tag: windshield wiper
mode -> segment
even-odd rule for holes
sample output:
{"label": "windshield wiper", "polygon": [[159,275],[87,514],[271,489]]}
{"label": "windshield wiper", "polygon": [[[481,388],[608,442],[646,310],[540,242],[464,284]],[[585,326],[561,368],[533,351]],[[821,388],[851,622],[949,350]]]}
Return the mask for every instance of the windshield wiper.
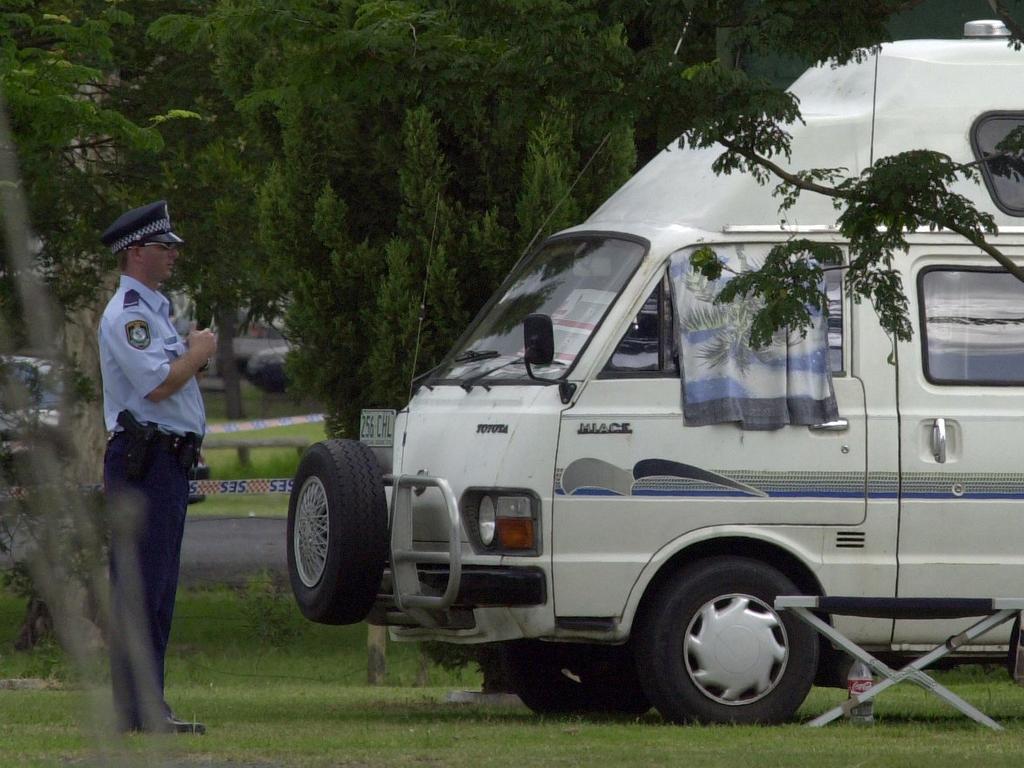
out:
{"label": "windshield wiper", "polygon": [[501,353],[496,350],[482,350],[470,349],[461,353],[453,359],[453,362],[458,363],[473,362],[498,357]]}
{"label": "windshield wiper", "polygon": [[465,391],[469,392],[476,383],[491,375],[491,374],[508,366],[518,363],[523,363],[524,357],[517,357],[464,380],[459,384]]}
{"label": "windshield wiper", "polygon": [[[470,349],[461,353],[453,359],[452,363],[463,363],[472,362],[489,359],[500,356],[501,353],[495,350],[480,350]],[[433,375],[446,364],[443,362],[423,373],[418,375],[413,379],[412,384],[415,389],[421,386],[427,386],[428,389],[433,389],[429,382],[433,380]]]}
{"label": "windshield wiper", "polygon": [[[514,364],[524,364],[525,358],[520,356],[471,377],[461,382],[460,385],[466,392],[470,391],[475,384],[501,369]],[[558,380],[534,379],[546,384],[557,384]],[[546,364],[551,366],[564,367],[564,363],[557,361]]]}

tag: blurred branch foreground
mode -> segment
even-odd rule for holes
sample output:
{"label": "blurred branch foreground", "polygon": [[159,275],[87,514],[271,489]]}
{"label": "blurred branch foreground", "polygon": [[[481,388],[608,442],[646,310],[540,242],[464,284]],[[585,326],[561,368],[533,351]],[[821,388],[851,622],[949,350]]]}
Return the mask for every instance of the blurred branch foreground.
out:
{"label": "blurred branch foreground", "polygon": [[[82,492],[83,485],[95,489],[99,481],[104,439],[102,424],[93,423],[73,388],[65,385],[59,410],[65,417],[60,424],[46,424],[37,411],[29,407],[33,393],[7,369],[16,335],[9,326],[10,316],[0,317],[0,393],[9,425],[4,427],[18,438],[4,443],[0,452],[0,487],[21,489],[0,495],[0,548],[14,551],[22,565],[3,577],[9,585],[27,598],[26,616],[17,641],[18,648],[29,648],[53,632],[79,670],[97,669],[97,657],[106,647],[103,629],[107,612],[105,553],[107,530],[101,495],[94,490]],[[23,328],[28,347],[64,381],[71,365],[98,368],[91,340],[95,309],[80,309],[66,324],[46,293],[32,259],[35,240],[30,229],[4,103],[0,95],[0,209],[3,217],[5,270],[13,279],[24,321]],[[106,708],[91,708],[94,717],[107,721]]]}

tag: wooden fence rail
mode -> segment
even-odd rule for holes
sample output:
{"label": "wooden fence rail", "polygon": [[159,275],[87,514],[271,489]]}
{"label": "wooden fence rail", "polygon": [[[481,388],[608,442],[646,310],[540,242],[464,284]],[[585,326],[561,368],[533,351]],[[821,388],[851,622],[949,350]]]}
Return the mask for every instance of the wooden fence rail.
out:
{"label": "wooden fence rail", "polygon": [[300,456],[311,443],[308,438],[298,437],[279,437],[275,438],[251,438],[243,439],[233,438],[229,439],[215,438],[204,441],[202,448],[204,452],[209,450],[230,449],[236,450],[240,464],[247,467],[250,463],[250,450],[260,448],[295,448]]}
{"label": "wooden fence rail", "polygon": [[299,438],[279,437],[277,438],[252,438],[227,440],[223,439],[209,439],[203,442],[203,450],[250,448],[295,448],[301,453],[312,442],[307,438]]}

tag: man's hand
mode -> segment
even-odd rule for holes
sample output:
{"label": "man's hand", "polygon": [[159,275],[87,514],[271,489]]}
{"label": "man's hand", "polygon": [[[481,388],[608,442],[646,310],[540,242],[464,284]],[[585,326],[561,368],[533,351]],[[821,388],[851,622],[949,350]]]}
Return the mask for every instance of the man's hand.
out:
{"label": "man's hand", "polygon": [[209,361],[217,351],[217,337],[212,331],[208,329],[202,330],[192,330],[189,334],[186,343],[190,351],[194,352],[197,357],[205,361]]}
{"label": "man's hand", "polygon": [[169,372],[165,380],[156,388],[146,395],[151,402],[160,402],[179,390],[201,370],[215,353],[217,348],[217,339],[215,334],[208,330],[191,330],[186,341],[187,349],[184,355],[180,356],[171,363]]}

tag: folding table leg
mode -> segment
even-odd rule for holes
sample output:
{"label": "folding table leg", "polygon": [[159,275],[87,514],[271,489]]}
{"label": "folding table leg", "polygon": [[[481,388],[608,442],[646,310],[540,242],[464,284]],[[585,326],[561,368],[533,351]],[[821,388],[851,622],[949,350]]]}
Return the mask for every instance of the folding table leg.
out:
{"label": "folding table leg", "polygon": [[962,645],[1007,621],[1016,614],[1016,610],[1001,610],[980,620],[962,633],[898,670],[892,669],[852,642],[834,628],[814,615],[809,608],[789,607],[803,620],[852,656],[865,662],[875,673],[884,678],[866,691],[819,716],[808,723],[809,727],[820,727],[836,719],[858,704],[873,699],[882,691],[900,682],[910,681],[930,691],[970,718],[994,730],[1004,730],[1001,726],[982,712],[937,682],[922,670]]}

